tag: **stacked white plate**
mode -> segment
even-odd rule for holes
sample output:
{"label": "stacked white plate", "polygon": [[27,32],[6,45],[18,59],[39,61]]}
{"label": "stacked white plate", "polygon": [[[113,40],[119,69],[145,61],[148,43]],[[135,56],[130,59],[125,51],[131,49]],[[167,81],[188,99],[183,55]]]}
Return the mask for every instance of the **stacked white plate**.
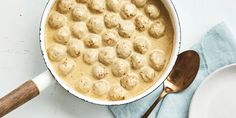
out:
{"label": "stacked white plate", "polygon": [[199,87],[193,97],[189,113],[189,118],[236,118],[236,64],[232,64],[234,65],[229,65],[225,67],[219,69],[213,73],[208,77],[203,82]]}

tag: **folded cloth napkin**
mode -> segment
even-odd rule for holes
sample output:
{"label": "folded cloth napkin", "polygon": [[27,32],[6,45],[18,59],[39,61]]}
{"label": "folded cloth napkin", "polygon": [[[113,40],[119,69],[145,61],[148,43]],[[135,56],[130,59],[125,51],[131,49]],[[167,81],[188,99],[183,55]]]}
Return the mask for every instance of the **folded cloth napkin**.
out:
{"label": "folded cloth napkin", "polygon": [[[200,65],[200,69],[195,80],[187,89],[180,93],[176,94],[170,94],[166,96],[161,105],[159,111],[156,109],[154,112],[157,118],[187,118],[188,114],[189,106],[193,95],[195,91],[203,79],[208,75],[217,69],[221,67],[232,63],[236,63],[236,41],[224,23],[220,23],[214,27],[207,33],[203,36],[199,43],[192,48],[194,50],[198,52],[200,56],[201,61]],[[150,106],[160,93],[162,90],[162,86],[147,96],[139,100],[132,103],[127,104],[118,106],[110,106],[109,108],[116,118],[137,118],[141,117],[144,113]]]}

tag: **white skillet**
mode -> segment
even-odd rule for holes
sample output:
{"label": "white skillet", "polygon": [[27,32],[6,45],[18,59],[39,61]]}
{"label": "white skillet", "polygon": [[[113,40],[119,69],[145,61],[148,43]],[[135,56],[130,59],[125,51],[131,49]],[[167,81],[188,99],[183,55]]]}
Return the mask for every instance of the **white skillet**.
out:
{"label": "white skillet", "polygon": [[42,92],[56,80],[60,85],[70,93],[75,96],[81,99],[91,103],[102,105],[119,105],[129,103],[139,99],[149,94],[161,85],[172,69],[174,65],[177,58],[178,52],[179,54],[181,39],[181,31],[179,19],[175,8],[174,5],[171,0],[161,0],[165,7],[168,11],[173,25],[174,31],[173,50],[165,71],[158,81],[151,87],[141,94],[132,98],[124,100],[118,101],[107,101],[97,100],[86,96],[77,92],[72,88],[66,84],[64,82],[57,74],[50,63],[49,58],[48,58],[45,46],[45,23],[46,25],[48,15],[55,2],[55,0],[49,0],[45,9],[41,20],[40,31],[39,33],[40,37],[40,44],[43,57],[48,68],[48,70],[33,79],[28,81],[18,88],[14,90],[14,91],[0,99],[0,117],[4,116],[4,115],[33,98]]}

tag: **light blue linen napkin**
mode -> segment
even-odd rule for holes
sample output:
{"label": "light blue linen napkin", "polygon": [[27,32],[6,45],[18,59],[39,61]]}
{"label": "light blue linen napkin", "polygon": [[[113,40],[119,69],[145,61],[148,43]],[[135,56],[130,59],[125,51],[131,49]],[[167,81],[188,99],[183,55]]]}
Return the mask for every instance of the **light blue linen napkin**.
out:
{"label": "light blue linen napkin", "polygon": [[[194,82],[187,89],[180,93],[176,94],[169,94],[163,101],[157,114],[157,108],[154,112],[157,118],[187,118],[188,114],[189,106],[193,95],[195,91],[203,79],[208,75],[217,69],[221,67],[232,63],[236,63],[236,41],[224,23],[220,23],[214,27],[202,37],[201,41],[192,48],[194,50],[198,52],[201,60],[200,69]],[[162,89],[162,86],[156,90],[149,95],[137,101],[125,105],[115,106],[110,106],[109,108],[116,118],[140,118],[153,102],[159,94]]]}

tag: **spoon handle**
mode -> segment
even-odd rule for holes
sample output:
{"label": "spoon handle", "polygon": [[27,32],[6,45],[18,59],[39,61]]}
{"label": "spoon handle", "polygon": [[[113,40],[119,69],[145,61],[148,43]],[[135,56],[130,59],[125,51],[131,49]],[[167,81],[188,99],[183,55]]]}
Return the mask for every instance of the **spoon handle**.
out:
{"label": "spoon handle", "polygon": [[160,101],[168,94],[165,90],[165,88],[160,95],[151,106],[142,117],[143,118],[148,118],[148,117],[153,110]]}

